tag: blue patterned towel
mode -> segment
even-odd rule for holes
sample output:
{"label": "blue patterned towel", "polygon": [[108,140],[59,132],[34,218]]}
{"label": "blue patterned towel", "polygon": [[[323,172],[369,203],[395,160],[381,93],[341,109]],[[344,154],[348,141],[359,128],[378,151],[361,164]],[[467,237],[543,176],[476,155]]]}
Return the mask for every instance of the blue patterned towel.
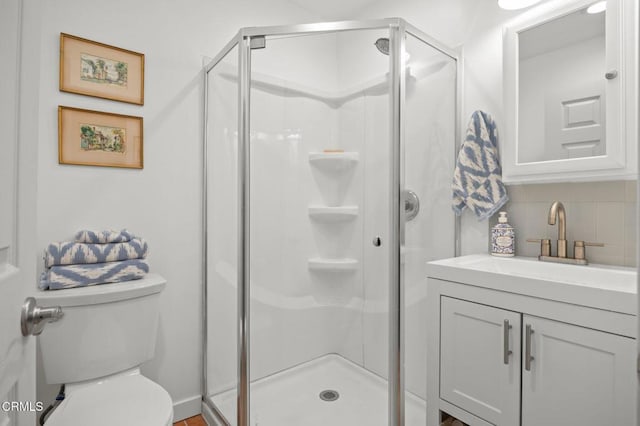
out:
{"label": "blue patterned towel", "polygon": [[458,216],[466,207],[470,208],[480,220],[486,219],[492,215],[508,201],[506,189],[502,181],[501,170],[497,147],[497,131],[495,123],[491,116],[481,111],[475,111],[472,116],[467,129],[466,137],[459,151],[452,184],[453,196],[452,208]]}
{"label": "blue patterned towel", "polygon": [[66,242],[52,243],[46,248],[44,256],[45,264],[47,268],[60,265],[83,264],[101,263],[132,259],[141,259],[146,257],[148,249],[147,243],[143,240],[139,238],[135,238],[130,241],[121,243],[97,244],[89,244],[73,242]]}
{"label": "blue patterned towel", "polygon": [[75,242],[82,243],[90,243],[99,244],[114,243],[127,242],[136,237],[133,234],[125,229],[121,231],[110,230],[102,231],[82,230],[77,232],[75,238]]}
{"label": "blue patterned towel", "polygon": [[54,290],[126,281],[140,279],[149,271],[149,267],[146,261],[141,259],[134,259],[115,262],[77,265],[59,266],[53,266],[41,274],[40,288],[44,290]]}

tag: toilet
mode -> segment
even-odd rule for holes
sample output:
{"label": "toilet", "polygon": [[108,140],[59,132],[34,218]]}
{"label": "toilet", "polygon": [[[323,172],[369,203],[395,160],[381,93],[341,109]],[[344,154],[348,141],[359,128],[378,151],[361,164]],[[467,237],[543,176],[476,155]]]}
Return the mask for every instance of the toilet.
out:
{"label": "toilet", "polygon": [[46,420],[45,426],[110,426],[124,424],[143,426],[171,426],[173,419],[173,403],[167,391],[141,374],[139,366],[154,357],[159,311],[159,297],[167,282],[160,275],[149,274],[140,280],[78,288],[39,292],[35,299],[40,307],[61,306],[64,315],[60,320],[46,325],[38,340],[42,357],[46,383],[52,384],[65,384],[65,398],[53,411]]}

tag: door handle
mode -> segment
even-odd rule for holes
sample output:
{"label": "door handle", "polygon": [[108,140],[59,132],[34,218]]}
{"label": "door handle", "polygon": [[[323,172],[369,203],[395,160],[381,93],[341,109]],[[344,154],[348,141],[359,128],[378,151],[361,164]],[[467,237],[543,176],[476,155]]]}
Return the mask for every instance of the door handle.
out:
{"label": "door handle", "polygon": [[46,323],[58,321],[64,314],[60,306],[50,307],[44,308],[36,305],[36,300],[32,297],[26,298],[22,308],[21,317],[21,330],[23,336],[35,335],[40,335]]}
{"label": "door handle", "polygon": [[525,371],[531,371],[531,361],[535,359],[531,354],[531,336],[534,332],[530,324],[527,324],[525,328]]}
{"label": "door handle", "polygon": [[512,327],[509,323],[509,320],[505,319],[503,323],[503,363],[508,366],[509,362],[509,356],[513,353],[509,348],[509,332]]}

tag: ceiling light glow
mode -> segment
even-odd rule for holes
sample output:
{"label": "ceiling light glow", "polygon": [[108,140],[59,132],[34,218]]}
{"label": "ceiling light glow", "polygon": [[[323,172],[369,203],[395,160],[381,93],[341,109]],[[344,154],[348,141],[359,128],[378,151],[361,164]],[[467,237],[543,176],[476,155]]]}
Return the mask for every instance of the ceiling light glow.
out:
{"label": "ceiling light glow", "polygon": [[595,14],[603,12],[606,10],[606,1],[600,1],[593,4],[587,8],[587,13],[591,14]]}
{"label": "ceiling light glow", "polygon": [[529,7],[539,2],[541,0],[498,0],[498,4],[502,9],[509,10],[515,10],[524,8]]}

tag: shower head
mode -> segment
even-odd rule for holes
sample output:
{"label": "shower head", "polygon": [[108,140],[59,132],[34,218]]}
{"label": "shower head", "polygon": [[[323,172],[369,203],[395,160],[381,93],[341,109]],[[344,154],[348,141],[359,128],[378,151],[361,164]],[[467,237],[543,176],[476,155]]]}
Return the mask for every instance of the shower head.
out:
{"label": "shower head", "polygon": [[376,40],[375,45],[380,52],[386,55],[389,55],[389,39],[387,38],[380,38]]}

